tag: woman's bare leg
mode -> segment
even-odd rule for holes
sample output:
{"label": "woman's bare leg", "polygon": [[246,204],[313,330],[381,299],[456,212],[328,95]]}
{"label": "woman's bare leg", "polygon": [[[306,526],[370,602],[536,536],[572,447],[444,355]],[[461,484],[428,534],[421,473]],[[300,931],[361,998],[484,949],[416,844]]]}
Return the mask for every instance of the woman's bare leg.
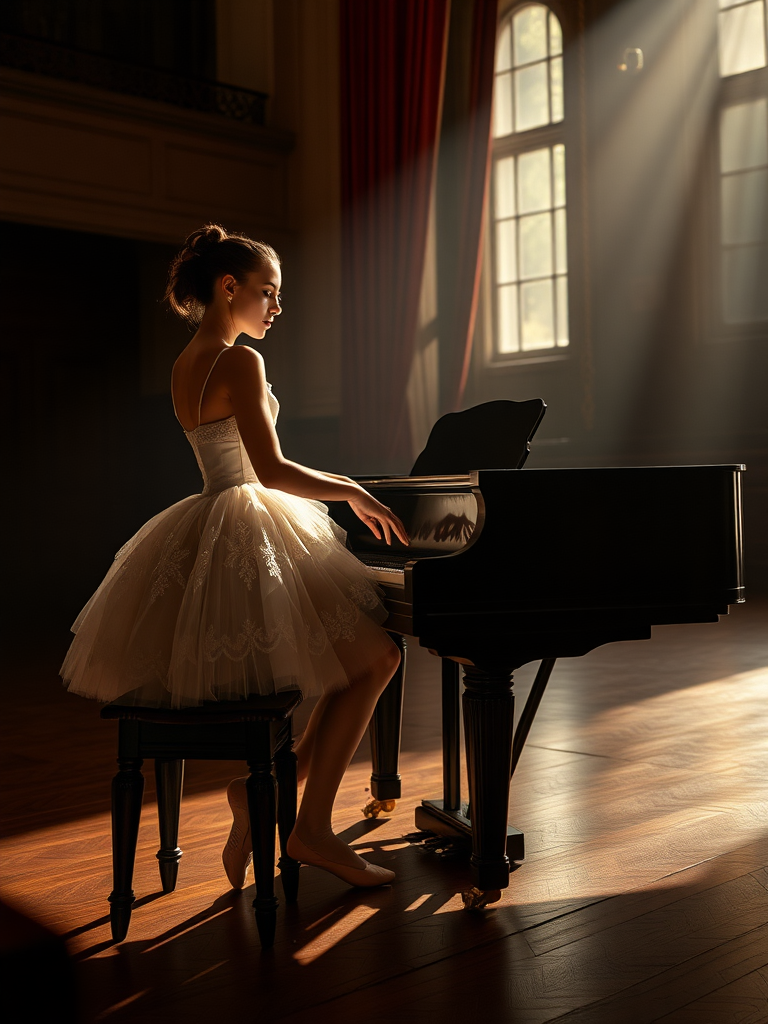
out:
{"label": "woman's bare leg", "polygon": [[304,731],[300,739],[296,744],[294,749],[297,757],[297,770],[299,783],[304,782],[308,773],[317,725],[323,714],[327,701],[327,695],[323,695],[316,703],[311,713]]}
{"label": "woman's bare leg", "polygon": [[233,821],[228,838],[222,853],[222,861],[228,878],[233,888],[240,889],[245,885],[246,875],[252,860],[252,841],[246,791],[247,776],[232,780],[227,789],[228,800],[233,816]]}
{"label": "woman's bare leg", "polygon": [[[289,848],[297,859],[326,866],[321,862],[327,861],[329,869],[334,865],[353,870],[374,869],[332,832],[331,818],[334,801],[344,774],[361,740],[379,697],[399,665],[400,654],[393,643],[391,649],[366,676],[357,679],[346,689],[322,696],[313,710],[306,729],[296,748],[299,780],[307,781]],[[223,852],[224,865],[233,888],[242,888],[250,859],[251,841],[247,827],[246,778],[233,780],[228,787],[228,797],[234,818],[231,833]],[[377,884],[391,879],[392,873],[382,869],[375,870],[390,877],[369,881],[358,880],[354,884]]]}
{"label": "woman's bare leg", "polygon": [[343,776],[361,740],[379,697],[399,665],[399,653],[394,646],[386,659],[364,678],[358,679],[347,689],[324,695],[315,709],[306,785],[294,833],[302,843],[329,861],[353,868],[364,868],[367,863],[332,833],[331,820],[334,801]]}

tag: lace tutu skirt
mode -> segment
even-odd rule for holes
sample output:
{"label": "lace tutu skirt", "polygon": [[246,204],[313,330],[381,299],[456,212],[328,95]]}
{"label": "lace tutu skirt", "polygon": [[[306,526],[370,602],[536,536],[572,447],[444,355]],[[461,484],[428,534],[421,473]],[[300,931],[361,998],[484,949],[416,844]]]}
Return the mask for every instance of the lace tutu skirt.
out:
{"label": "lace tutu skirt", "polygon": [[192,706],[211,699],[231,700],[298,687],[306,696],[342,688],[377,662],[392,643],[380,625],[387,615],[367,569],[344,547],[344,535],[320,503],[248,482],[213,494],[190,496],[154,517],[119,551],[109,572],[72,627],[76,635],[60,672],[70,691],[98,700],[171,707]]}

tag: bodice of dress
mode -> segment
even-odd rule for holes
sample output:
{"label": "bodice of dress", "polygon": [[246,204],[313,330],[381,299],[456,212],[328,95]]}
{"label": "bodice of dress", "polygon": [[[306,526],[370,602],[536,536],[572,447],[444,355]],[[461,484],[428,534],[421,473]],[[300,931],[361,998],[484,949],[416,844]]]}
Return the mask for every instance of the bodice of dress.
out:
{"label": "bodice of dress", "polygon": [[[244,446],[238,430],[235,416],[225,419],[203,424],[185,433],[192,447],[202,475],[204,486],[202,494],[207,495],[217,493],[229,487],[259,481]],[[273,422],[277,420],[279,405],[270,388],[268,395]]]}

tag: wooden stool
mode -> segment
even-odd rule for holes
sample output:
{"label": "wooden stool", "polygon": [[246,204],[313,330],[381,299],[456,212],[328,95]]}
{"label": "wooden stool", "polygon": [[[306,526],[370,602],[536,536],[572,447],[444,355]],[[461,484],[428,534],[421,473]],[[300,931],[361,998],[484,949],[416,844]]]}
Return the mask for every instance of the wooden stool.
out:
{"label": "wooden stool", "polygon": [[292,714],[304,697],[298,689],[273,695],[252,697],[244,701],[214,702],[179,710],[110,704],[101,709],[101,718],[119,720],[118,772],[112,783],[113,892],[109,895],[112,936],[117,943],[126,937],[135,898],[132,883],[144,785],[141,769],[145,757],[155,759],[160,845],[158,856],[163,893],[174,891],[182,850],[177,846],[184,759],[246,760],[250,772],[246,787],[251,828],[256,896],[253,904],[262,947],[270,947],[274,940],[278,902],[274,890],[275,824],[279,833],[281,856],[279,862],[283,891],[288,904],[297,900],[300,864],[287,856],[286,843],[296,821],[297,781],[296,757],[292,748]]}

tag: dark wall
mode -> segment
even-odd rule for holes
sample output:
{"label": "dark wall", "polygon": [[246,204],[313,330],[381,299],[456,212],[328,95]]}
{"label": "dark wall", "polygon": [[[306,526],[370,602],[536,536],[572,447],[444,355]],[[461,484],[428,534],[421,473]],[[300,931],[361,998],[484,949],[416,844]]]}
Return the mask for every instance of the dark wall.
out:
{"label": "dark wall", "polygon": [[3,0],[0,10],[0,31],[22,35],[126,61],[197,77],[216,78],[216,29],[215,0],[80,0]]}
{"label": "dark wall", "polygon": [[[145,306],[153,316],[166,319],[158,304],[165,280],[156,268],[166,266],[172,251],[161,245],[3,222],[0,226],[0,297],[6,316],[2,338],[4,434],[8,440],[4,518],[6,595],[13,595],[11,613],[21,629],[48,623],[68,626],[102,578],[118,548],[154,513],[200,488],[199,475],[191,450],[174,418],[168,393],[148,394],[146,366],[142,375],[142,351],[147,359]],[[184,336],[167,314],[167,330],[180,349]]]}

